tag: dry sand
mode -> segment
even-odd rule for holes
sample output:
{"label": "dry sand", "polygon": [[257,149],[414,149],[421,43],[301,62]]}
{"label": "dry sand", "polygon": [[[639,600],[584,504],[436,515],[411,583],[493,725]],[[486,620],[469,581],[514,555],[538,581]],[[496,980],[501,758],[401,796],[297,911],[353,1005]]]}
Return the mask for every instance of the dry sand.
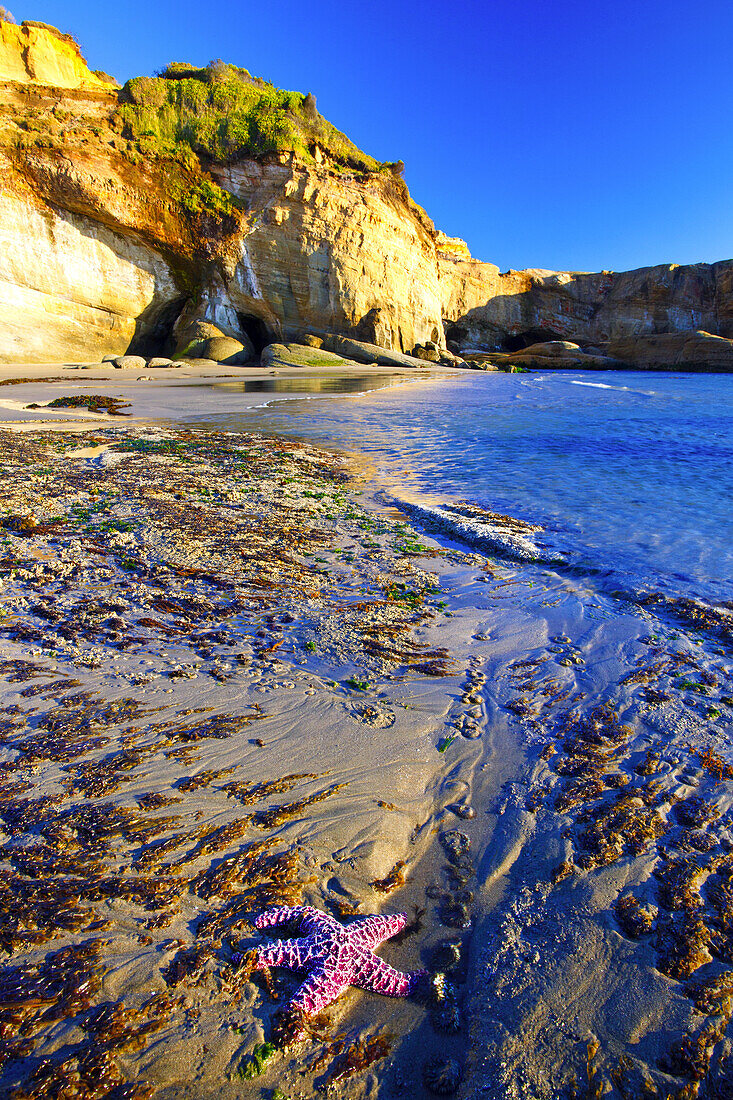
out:
{"label": "dry sand", "polygon": [[[0,809],[3,825],[0,936],[7,951],[0,1021],[9,1049],[0,1087],[7,1096],[135,1096],[180,1097],[431,1096],[440,1088],[463,1097],[726,1096],[733,835],[730,817],[731,631],[727,615],[682,605],[612,599],[562,570],[489,559],[423,536],[389,506],[362,468],[304,445],[159,427],[222,401],[209,382],[230,383],[210,368],[149,384],[92,367],[81,390],[39,381],[0,388],[6,430],[0,436],[5,491],[0,636],[3,691]],[[431,968],[432,984],[420,997],[395,1001],[350,989],[327,1012],[317,1034],[285,1049],[256,1048],[272,1037],[273,1014],[299,980],[287,970],[275,974],[278,1000],[232,965],[232,953],[260,942],[248,921],[269,904],[301,899],[338,915],[403,911],[420,914],[414,934],[379,952],[399,969]],[[131,400],[131,418],[26,411],[25,403],[79,391]],[[55,368],[3,368],[2,378],[81,377]],[[272,399],[272,393],[227,391],[226,402]]]}

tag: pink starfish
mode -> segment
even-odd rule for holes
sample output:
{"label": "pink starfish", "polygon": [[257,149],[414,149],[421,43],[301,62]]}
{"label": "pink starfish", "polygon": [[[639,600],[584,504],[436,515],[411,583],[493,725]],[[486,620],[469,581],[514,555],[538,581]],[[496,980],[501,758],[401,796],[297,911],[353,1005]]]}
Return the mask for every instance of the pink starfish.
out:
{"label": "pink starfish", "polygon": [[360,918],[344,926],[331,916],[310,906],[272,908],[262,913],[254,922],[258,930],[284,923],[298,922],[307,934],[304,938],[281,940],[257,948],[254,969],[276,966],[307,970],[309,975],[289,1003],[288,1008],[297,1010],[306,1015],[314,1015],[338,997],[349,984],[389,996],[402,997],[413,992],[419,980],[426,972],[422,970],[406,974],[395,969],[373,953],[373,949],[402,930],[407,924],[406,914],[376,915]]}

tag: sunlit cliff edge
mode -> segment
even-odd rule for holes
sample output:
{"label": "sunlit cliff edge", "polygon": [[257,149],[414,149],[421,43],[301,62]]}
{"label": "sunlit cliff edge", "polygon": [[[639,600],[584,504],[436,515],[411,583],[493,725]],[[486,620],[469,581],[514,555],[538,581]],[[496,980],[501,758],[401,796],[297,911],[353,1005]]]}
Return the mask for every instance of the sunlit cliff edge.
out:
{"label": "sunlit cliff edge", "polygon": [[[641,337],[698,331],[733,338],[733,261],[686,266],[666,265],[622,273],[500,272],[495,265],[473,260],[464,242],[441,234],[407,191],[400,164],[380,164],[360,151],[319,114],[314,96],[280,91],[242,70],[217,62],[201,71],[186,65],[169,66],[159,78],[139,78],[120,89],[109,76],[89,70],[74,39],[42,24],[0,22],[0,362],[94,360],[108,353],[169,354],[200,321],[258,348],[273,339],[296,339],[306,333],[339,333],[405,352],[427,341],[455,350],[515,350],[540,341],[565,340],[628,360]],[[721,363],[732,357],[726,340],[719,342]]]}

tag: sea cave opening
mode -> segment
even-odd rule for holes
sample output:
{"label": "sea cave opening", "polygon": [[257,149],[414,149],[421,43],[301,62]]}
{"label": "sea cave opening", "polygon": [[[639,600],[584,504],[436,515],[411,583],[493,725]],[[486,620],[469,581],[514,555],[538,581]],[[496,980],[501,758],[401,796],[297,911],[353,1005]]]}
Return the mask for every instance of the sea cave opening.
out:
{"label": "sea cave opening", "polygon": [[514,334],[507,334],[503,340],[503,349],[508,352],[518,352],[534,344],[565,339],[562,335],[551,330],[542,328],[531,328],[520,333]]}
{"label": "sea cave opening", "polygon": [[237,317],[241,330],[248,338],[252,344],[255,352],[258,355],[262,352],[263,348],[275,340],[275,335],[267,324],[259,317],[238,312]]}

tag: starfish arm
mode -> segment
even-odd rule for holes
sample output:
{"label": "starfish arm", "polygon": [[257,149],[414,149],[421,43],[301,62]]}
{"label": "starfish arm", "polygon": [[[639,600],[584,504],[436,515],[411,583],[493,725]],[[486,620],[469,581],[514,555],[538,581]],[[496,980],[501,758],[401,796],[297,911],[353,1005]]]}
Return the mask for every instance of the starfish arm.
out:
{"label": "starfish arm", "polygon": [[404,973],[395,969],[378,957],[374,956],[376,964],[370,967],[364,966],[361,971],[352,978],[352,983],[362,988],[388,996],[397,997],[407,996],[414,991],[420,979],[426,972],[422,970],[410,973]]}
{"label": "starfish arm", "polygon": [[310,947],[308,941],[304,939],[291,939],[289,940],[277,940],[270,944],[259,946],[256,950],[255,970],[265,967],[282,966],[292,969],[301,969],[305,967]]}
{"label": "starfish arm", "polygon": [[336,919],[310,906],[284,906],[268,909],[255,919],[255,927],[260,930],[285,923],[300,923],[307,931],[327,927],[335,930],[342,927]]}
{"label": "starfish arm", "polygon": [[308,1015],[313,1015],[319,1012],[327,1005],[336,999],[349,983],[341,975],[338,968],[327,964],[313,969],[306,980],[301,986],[289,1003],[289,1008],[298,1009]]}
{"label": "starfish arm", "polygon": [[359,919],[350,923],[347,927],[352,941],[365,948],[371,950],[403,930],[407,923],[407,914],[401,913],[386,915],[375,915]]}

